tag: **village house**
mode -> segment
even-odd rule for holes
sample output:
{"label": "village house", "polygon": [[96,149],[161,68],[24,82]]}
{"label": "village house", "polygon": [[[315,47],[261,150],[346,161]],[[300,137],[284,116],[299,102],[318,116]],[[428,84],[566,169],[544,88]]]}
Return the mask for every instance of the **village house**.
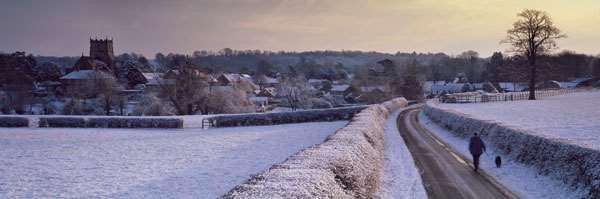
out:
{"label": "village house", "polygon": [[279,80],[276,78],[270,77],[266,75],[258,75],[254,77],[254,81],[260,88],[275,87],[279,85]]}
{"label": "village house", "polygon": [[211,87],[211,89],[222,91],[232,91],[236,89],[242,90],[249,94],[254,92],[259,89],[259,86],[254,83],[250,75],[244,74],[228,73],[224,73],[219,75],[214,79],[216,80]]}

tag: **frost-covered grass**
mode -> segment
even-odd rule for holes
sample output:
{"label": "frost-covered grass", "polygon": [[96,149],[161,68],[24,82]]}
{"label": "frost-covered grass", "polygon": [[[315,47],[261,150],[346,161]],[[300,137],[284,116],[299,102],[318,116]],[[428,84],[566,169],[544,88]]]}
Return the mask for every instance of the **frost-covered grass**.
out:
{"label": "frost-covered grass", "polygon": [[[487,143],[487,153],[481,156],[480,167],[487,173],[492,176],[498,181],[517,194],[522,198],[529,198],[533,199],[538,198],[557,199],[578,198],[582,198],[586,195],[584,190],[573,190],[567,187],[560,181],[547,176],[539,175],[536,169],[521,163],[518,163],[505,156],[489,143]],[[421,113],[419,116],[419,122],[427,129],[450,145],[451,147],[464,156],[470,158],[471,156],[468,150],[468,139],[457,136],[431,121],[428,117]],[[494,159],[497,155],[504,156],[501,169],[495,167]]]}
{"label": "frost-covered grass", "polygon": [[110,198],[132,197],[137,198],[216,198],[247,179],[252,175],[265,170],[275,163],[280,162],[302,149],[321,142],[337,129],[343,127],[347,121],[338,122],[308,123],[271,126],[204,129],[119,129],[7,128],[0,128],[0,198],[58,198],[62,197],[89,198],[105,197]]}
{"label": "frost-covered grass", "polygon": [[578,92],[562,96],[548,97],[533,101],[517,101],[485,103],[459,104],[438,104],[441,108],[449,109],[465,113],[477,118],[502,122],[503,124],[513,126],[527,130],[536,135],[586,147],[596,150],[600,150],[600,91],[592,92]]}
{"label": "frost-covered grass", "polygon": [[397,110],[390,114],[385,124],[384,163],[384,167],[381,182],[381,188],[377,195],[380,198],[396,198],[394,199],[407,198],[413,199],[420,198],[427,198],[427,194],[423,186],[421,176],[415,164],[412,156],[398,130],[397,125],[397,119],[401,110]]}

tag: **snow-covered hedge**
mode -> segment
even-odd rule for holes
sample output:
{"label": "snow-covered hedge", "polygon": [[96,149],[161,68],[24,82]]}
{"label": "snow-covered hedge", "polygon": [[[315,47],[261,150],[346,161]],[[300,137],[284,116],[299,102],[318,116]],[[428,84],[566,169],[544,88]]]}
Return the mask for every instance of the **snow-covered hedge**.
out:
{"label": "snow-covered hedge", "polygon": [[87,127],[90,128],[183,128],[183,120],[178,118],[132,118],[118,117],[112,118],[110,117],[106,118],[90,118],[87,122]]}
{"label": "snow-covered hedge", "polygon": [[266,113],[250,114],[221,115],[208,118],[214,128],[215,127],[251,126],[260,125],[271,125],[293,123],[315,122],[326,121],[348,120],[355,114],[366,108],[368,106],[353,106],[355,107],[350,107],[327,109],[320,109],[289,112]]}
{"label": "snow-covered hedge", "polygon": [[370,106],[354,116],[347,126],[337,131],[320,144],[303,150],[290,157],[282,163],[274,165],[266,171],[253,177],[244,183],[237,186],[227,193],[223,198],[370,198],[379,188],[379,180],[383,163],[384,143],[384,126],[388,113],[393,109],[406,106],[407,102],[403,98],[387,102],[383,104]]}
{"label": "snow-covered hedge", "polygon": [[86,126],[86,121],[84,118],[78,117],[40,117],[39,120],[39,127],[63,128],[85,128]]}
{"label": "snow-covered hedge", "polygon": [[124,117],[53,117],[40,117],[39,122],[39,127],[71,128],[183,128],[183,120],[180,118],[156,118]]}
{"label": "snow-covered hedge", "polygon": [[488,120],[478,120],[469,115],[454,111],[441,108],[431,101],[424,108],[424,112],[431,120],[448,129],[457,135],[465,138],[475,133],[481,133],[482,138],[494,146],[503,153],[519,162],[534,166],[541,174],[555,177],[570,185],[583,188],[589,190],[588,198],[600,198],[600,151],[595,150],[542,137],[536,136],[532,133],[517,127],[505,125],[500,123]]}
{"label": "snow-covered hedge", "polygon": [[3,116],[2,116],[0,118],[0,127],[28,127],[29,125],[29,119],[24,117]]}

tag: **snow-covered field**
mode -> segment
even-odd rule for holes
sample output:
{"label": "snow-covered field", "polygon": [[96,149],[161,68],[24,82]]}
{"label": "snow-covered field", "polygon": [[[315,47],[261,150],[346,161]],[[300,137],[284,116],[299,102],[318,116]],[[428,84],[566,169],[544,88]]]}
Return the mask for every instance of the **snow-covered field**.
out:
{"label": "snow-covered field", "polygon": [[84,129],[0,128],[0,198],[57,198],[61,197],[92,198],[100,197],[117,198],[215,198],[241,183],[252,175],[262,172],[273,164],[284,161],[287,157],[307,147],[321,142],[337,129],[343,127],[348,121],[309,123],[269,126],[244,127],[209,129]]}
{"label": "snow-covered field", "polygon": [[[517,163],[506,157],[502,158],[502,168],[495,168],[494,158],[499,154],[491,144],[486,144],[487,152],[481,156],[480,167],[483,170],[499,182],[504,185],[522,198],[546,198],[551,199],[584,198],[586,192],[583,190],[573,190],[560,181],[547,176],[539,175],[536,169],[520,163]],[[427,129],[446,142],[456,151],[460,153],[465,157],[471,158],[468,148],[468,140],[454,135],[430,120],[424,113],[419,113],[419,122]]]}
{"label": "snow-covered field", "polygon": [[476,118],[487,120],[495,120],[511,126],[531,131],[532,134],[569,143],[575,144],[596,150],[600,150],[600,91],[591,91],[589,92],[579,92],[561,96],[549,97],[533,101],[526,100],[522,101],[499,102],[487,103],[455,104],[438,104],[440,107],[454,110],[471,115]]}
{"label": "snow-covered field", "polygon": [[377,195],[381,198],[393,198],[397,199],[402,198],[408,198],[412,199],[421,198],[427,198],[427,194],[422,183],[421,177],[412,157],[412,156],[398,130],[397,123],[396,122],[401,109],[390,114],[385,124],[385,136],[384,167],[384,172],[381,181],[381,189]]}

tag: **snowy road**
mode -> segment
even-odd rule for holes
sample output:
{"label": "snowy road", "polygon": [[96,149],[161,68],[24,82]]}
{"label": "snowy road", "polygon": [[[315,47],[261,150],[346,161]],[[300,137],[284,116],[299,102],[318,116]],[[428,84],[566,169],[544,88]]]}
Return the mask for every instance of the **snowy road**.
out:
{"label": "snowy road", "polygon": [[0,198],[185,198],[215,198],[257,173],[269,168],[272,164],[284,161],[289,156],[304,148],[321,142],[337,129],[342,127],[348,122],[339,122],[310,123],[268,126],[243,127],[200,130],[194,129],[172,130],[142,129],[46,129],[16,128],[12,129],[0,128]]}
{"label": "snowy road", "polygon": [[507,189],[482,172],[478,174],[473,171],[469,161],[437,138],[432,133],[420,126],[417,117],[418,109],[409,109],[406,111],[402,112],[398,118],[398,127],[418,167],[423,172],[422,179],[429,198],[516,198],[516,196]]}

